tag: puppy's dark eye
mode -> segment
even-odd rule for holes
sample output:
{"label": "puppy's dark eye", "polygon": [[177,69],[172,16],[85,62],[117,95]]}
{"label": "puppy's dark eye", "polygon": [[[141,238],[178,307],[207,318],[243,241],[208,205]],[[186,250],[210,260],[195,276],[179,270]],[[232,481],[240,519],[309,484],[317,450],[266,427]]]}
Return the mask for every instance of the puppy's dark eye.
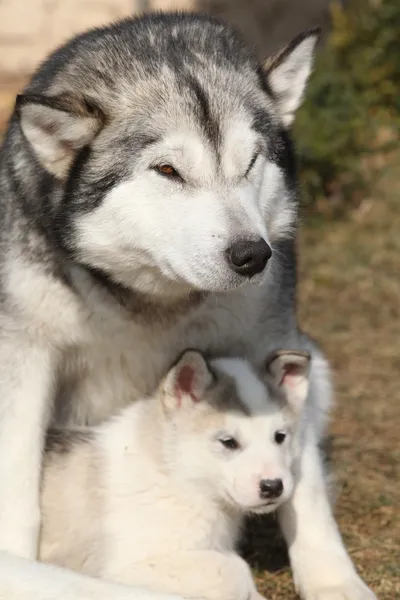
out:
{"label": "puppy's dark eye", "polygon": [[219,440],[222,445],[226,448],[230,450],[236,450],[240,447],[238,442],[235,438],[229,437],[225,438],[220,438]]}
{"label": "puppy's dark eye", "polygon": [[154,170],[160,174],[166,177],[171,178],[182,180],[181,176],[179,174],[176,170],[175,168],[168,164],[155,165]]}
{"label": "puppy's dark eye", "polygon": [[281,431],[277,431],[274,436],[275,442],[280,445],[281,444],[285,441],[286,437],[286,433]]}

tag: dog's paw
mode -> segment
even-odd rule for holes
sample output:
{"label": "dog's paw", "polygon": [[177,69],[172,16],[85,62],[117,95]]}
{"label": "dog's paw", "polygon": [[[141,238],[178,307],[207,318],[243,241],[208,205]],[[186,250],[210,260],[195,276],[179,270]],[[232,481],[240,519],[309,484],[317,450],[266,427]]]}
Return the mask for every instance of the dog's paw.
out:
{"label": "dog's paw", "polygon": [[376,596],[364,583],[356,574],[355,576],[350,579],[345,580],[344,582],[333,586],[325,587],[321,587],[317,589],[306,588],[300,591],[300,595],[303,600],[377,600]]}

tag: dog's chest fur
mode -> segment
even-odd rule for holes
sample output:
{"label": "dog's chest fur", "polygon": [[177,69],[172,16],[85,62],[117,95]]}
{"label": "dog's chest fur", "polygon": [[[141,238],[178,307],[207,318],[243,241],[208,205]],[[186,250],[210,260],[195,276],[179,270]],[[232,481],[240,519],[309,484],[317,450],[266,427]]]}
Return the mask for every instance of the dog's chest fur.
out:
{"label": "dog's chest fur", "polygon": [[262,288],[252,288],[244,294],[240,292],[228,296],[212,297],[186,315],[164,321],[143,320],[130,315],[109,299],[101,301],[93,291],[84,298],[90,311],[80,323],[83,333],[78,344],[71,345],[62,356],[59,381],[56,397],[56,421],[63,423],[94,424],[103,420],[127,404],[141,396],[151,394],[161,378],[182,351],[189,347],[196,348],[215,354],[234,355],[250,354],[257,344],[260,315],[259,305],[263,295]]}

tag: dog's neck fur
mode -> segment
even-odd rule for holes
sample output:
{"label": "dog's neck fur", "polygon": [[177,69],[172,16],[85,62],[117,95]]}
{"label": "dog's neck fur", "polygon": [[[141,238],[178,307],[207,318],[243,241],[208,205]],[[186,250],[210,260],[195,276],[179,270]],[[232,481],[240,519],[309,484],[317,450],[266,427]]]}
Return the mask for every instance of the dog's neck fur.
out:
{"label": "dog's neck fur", "polygon": [[174,321],[198,307],[207,298],[208,293],[195,290],[189,291],[186,296],[172,299],[147,295],[135,290],[126,287],[116,282],[109,276],[100,270],[88,268],[87,271],[95,283],[105,289],[107,292],[131,317],[138,318],[142,321],[156,321],[164,323]]}

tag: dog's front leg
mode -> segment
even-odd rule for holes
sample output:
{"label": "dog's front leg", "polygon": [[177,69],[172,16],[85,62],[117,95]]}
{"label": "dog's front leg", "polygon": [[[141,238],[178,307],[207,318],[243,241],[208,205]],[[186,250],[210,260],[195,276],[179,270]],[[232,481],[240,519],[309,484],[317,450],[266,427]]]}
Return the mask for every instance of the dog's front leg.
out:
{"label": "dog's front leg", "polygon": [[205,550],[197,551],[172,553],[167,556],[158,556],[145,563],[136,563],[131,566],[127,565],[123,571],[113,571],[109,576],[119,581],[152,588],[157,591],[165,591],[169,593],[178,594],[187,598],[210,600],[261,600],[262,596],[257,592],[251,572],[246,562],[234,553],[225,554],[217,551]]}
{"label": "dog's front leg", "polygon": [[182,598],[164,593],[160,594],[145,589],[135,588],[96,579],[57,567],[11,556],[0,552],[0,600],[148,600],[183,600]]}
{"label": "dog's front leg", "polygon": [[0,337],[0,532],[0,550],[26,558],[36,558],[40,522],[39,501],[39,493],[43,440],[49,414],[55,365],[55,354],[50,349],[30,341],[28,336],[10,332],[6,335],[4,329]]}
{"label": "dog's front leg", "polygon": [[303,452],[296,469],[297,482],[292,498],[279,509],[279,518],[288,546],[295,584],[299,593],[304,600],[375,600],[375,596],[360,579],[345,548],[336,524],[329,502],[322,463],[312,425],[308,425]]}

